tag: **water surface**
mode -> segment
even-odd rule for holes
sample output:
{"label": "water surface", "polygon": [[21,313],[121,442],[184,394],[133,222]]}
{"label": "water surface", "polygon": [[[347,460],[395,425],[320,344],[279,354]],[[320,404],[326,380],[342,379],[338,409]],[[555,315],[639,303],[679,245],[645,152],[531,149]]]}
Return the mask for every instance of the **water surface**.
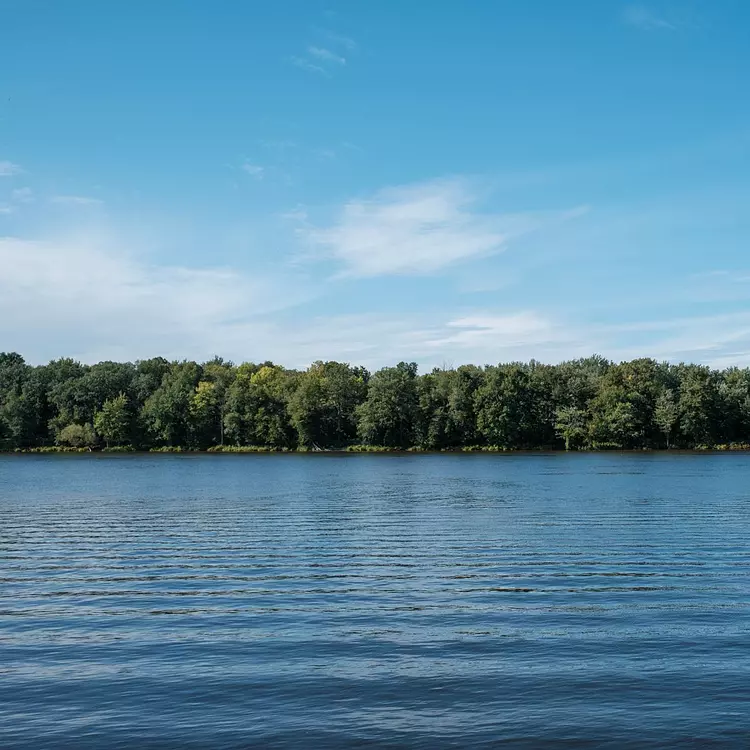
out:
{"label": "water surface", "polygon": [[750,746],[750,455],[740,454],[475,455],[0,456],[0,746],[4,748],[405,747],[535,747]]}

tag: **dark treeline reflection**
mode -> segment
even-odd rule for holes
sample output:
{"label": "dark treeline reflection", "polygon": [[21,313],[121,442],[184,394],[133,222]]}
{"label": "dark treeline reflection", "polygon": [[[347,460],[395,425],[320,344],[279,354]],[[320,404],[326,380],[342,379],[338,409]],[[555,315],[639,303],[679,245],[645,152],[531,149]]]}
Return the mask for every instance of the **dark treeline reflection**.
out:
{"label": "dark treeline reflection", "polygon": [[551,366],[534,362],[481,367],[470,365],[418,375],[416,364],[403,363],[374,372],[337,362],[316,362],[305,371],[289,370],[269,362],[235,365],[218,358],[202,364],[190,361],[170,362],[160,357],[134,363],[103,362],[90,366],[65,358],[40,366],[29,366],[19,354],[0,354],[0,446],[4,449],[57,447],[153,449],[175,447],[198,449],[262,446],[280,449],[340,449],[355,445],[439,450],[468,448],[525,449],[685,448],[740,445],[750,442],[750,370],[733,368],[721,371],[690,364],[673,365],[643,358],[617,365],[597,356]]}

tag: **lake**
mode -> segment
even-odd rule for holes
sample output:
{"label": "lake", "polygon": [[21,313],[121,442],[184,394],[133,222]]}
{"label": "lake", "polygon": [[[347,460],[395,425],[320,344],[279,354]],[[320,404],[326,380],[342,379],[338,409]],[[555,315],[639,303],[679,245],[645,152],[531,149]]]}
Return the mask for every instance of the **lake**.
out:
{"label": "lake", "polygon": [[0,739],[1,748],[481,747],[644,747],[750,746],[750,454],[541,454],[521,455],[90,455],[0,456]]}

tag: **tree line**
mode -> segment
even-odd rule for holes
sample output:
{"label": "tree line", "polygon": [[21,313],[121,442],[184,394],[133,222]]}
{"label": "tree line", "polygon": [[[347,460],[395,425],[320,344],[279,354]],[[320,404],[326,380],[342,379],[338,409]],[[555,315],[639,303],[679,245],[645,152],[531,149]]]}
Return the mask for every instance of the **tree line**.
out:
{"label": "tree line", "polygon": [[0,353],[0,449],[93,448],[226,450],[251,446],[275,449],[345,449],[353,446],[434,450],[487,449],[649,449],[742,446],[750,443],[750,369],[712,369],[702,365],[662,363],[644,358],[618,364],[597,356],[551,365],[536,362],[435,369],[420,376],[416,364],[403,362],[371,373],[363,368],[337,362],[316,362],[304,371],[287,369],[271,362],[235,364],[216,358],[204,363],[156,358],[131,363],[101,362],[90,366],[65,357],[41,366],[28,365],[18,353]]}

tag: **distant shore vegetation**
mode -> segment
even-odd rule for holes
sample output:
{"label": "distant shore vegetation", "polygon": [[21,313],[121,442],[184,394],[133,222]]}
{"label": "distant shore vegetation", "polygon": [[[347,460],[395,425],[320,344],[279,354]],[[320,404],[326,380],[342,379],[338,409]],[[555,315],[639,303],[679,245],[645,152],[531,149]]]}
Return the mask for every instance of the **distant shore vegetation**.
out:
{"label": "distant shore vegetation", "polygon": [[394,450],[432,451],[449,450],[463,451],[750,448],[750,369],[731,368],[720,370],[693,364],[668,364],[645,358],[615,364],[598,355],[549,366],[535,361],[482,366],[468,365],[419,374],[416,364],[403,362],[371,373],[364,368],[337,362],[315,362],[305,370],[290,370],[270,362],[234,364],[218,357],[203,363],[155,358],[132,363],[102,362],[90,366],[65,358],[40,366],[28,365],[18,353],[0,353],[0,451],[172,451],[253,452],[341,450],[371,452]]}

